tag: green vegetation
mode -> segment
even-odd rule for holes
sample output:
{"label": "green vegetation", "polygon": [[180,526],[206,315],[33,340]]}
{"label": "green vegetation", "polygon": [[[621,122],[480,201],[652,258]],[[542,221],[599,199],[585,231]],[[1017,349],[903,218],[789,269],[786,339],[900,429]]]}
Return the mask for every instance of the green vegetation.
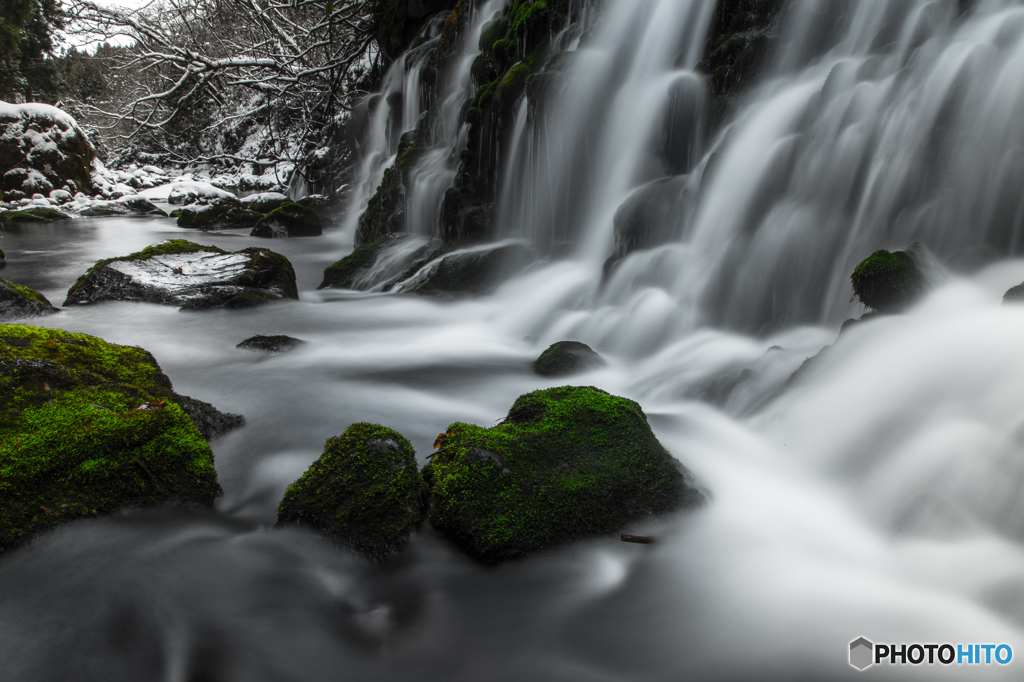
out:
{"label": "green vegetation", "polygon": [[525,92],[527,79],[531,73],[531,69],[526,63],[521,63],[512,67],[505,76],[496,93],[497,100],[500,106],[506,109],[510,109],[523,94]]}
{"label": "green vegetation", "polygon": [[255,214],[259,219],[250,235],[260,237],[268,237],[287,236],[291,237],[318,236],[322,234],[322,225],[319,216],[310,209],[293,202],[288,202],[274,209],[264,217]]}
{"label": "green vegetation", "polygon": [[380,250],[392,241],[388,236],[382,236],[373,242],[359,246],[349,255],[331,265],[324,270],[323,280],[318,288],[338,288],[345,289],[350,288],[356,276],[374,265]]}
{"label": "green vegetation", "polygon": [[701,502],[701,493],[687,482],[683,469],[656,439],[639,404],[595,388],[567,386],[520,395],[502,423],[490,428],[454,422],[440,438],[431,464],[423,472],[433,495],[431,522],[472,555],[489,563],[514,558],[581,538],[621,530],[627,523]]}
{"label": "green vegetation", "polygon": [[28,326],[0,325],[0,500],[0,552],[19,545],[37,533],[73,519],[107,513],[127,507],[173,502],[209,505],[221,494],[210,448],[175,399],[170,382],[150,353],[140,348],[120,346],[90,336]]}
{"label": "green vegetation", "polygon": [[418,470],[413,448],[402,435],[386,427],[367,423],[357,423],[349,427],[342,435],[328,439],[323,453],[300,478],[287,489],[278,511],[278,527],[294,522],[312,526],[334,541],[353,548],[373,558],[381,558],[403,546],[412,530],[423,520],[427,488]]}
{"label": "green vegetation", "polygon": [[0,221],[11,222],[51,222],[57,220],[64,220],[70,218],[66,214],[56,209],[39,206],[30,206],[22,209],[0,213]]}
{"label": "green vegetation", "polygon": [[858,265],[852,273],[851,279],[854,295],[860,302],[869,308],[884,313],[898,312],[916,300],[922,292],[924,284],[923,277],[910,255],[901,251],[891,252],[879,249]]}
{"label": "green vegetation", "polygon": [[579,373],[602,366],[606,364],[602,358],[586,344],[574,341],[559,341],[550,346],[533,362],[533,369],[540,376],[551,377],[566,376]]}
{"label": "green vegetation", "polygon": [[40,292],[4,279],[0,278],[0,322],[12,320],[17,318],[52,314],[60,312]]}

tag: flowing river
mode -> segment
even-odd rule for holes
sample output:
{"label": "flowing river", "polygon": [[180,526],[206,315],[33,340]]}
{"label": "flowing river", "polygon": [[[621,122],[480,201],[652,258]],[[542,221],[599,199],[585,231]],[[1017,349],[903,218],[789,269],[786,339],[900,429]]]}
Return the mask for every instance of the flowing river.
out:
{"label": "flowing river", "polygon": [[[682,90],[702,102],[695,67],[710,16],[707,2],[608,0],[585,42],[567,30],[564,47],[580,53],[540,127],[517,122],[498,203],[501,237],[528,239],[553,256],[483,298],[450,303],[412,295],[316,290],[324,268],[351,250],[357,216],[348,215],[321,238],[275,240],[271,246],[296,266],[301,299],[243,311],[179,312],[172,307],[127,302],[79,306],[37,323],[149,349],[180,391],[246,417],[248,425],[212,442],[224,495],[213,512],[143,511],[72,524],[0,559],[0,680],[158,680],[172,682],[367,680],[627,680],[1020,679],[1020,665],[877,667],[861,674],[847,664],[849,642],[1003,642],[1024,653],[1024,305],[1002,305],[1003,292],[1024,280],[1024,79],[1024,8],[1013,2],[981,2],[965,14],[957,2],[797,2],[783,23],[784,38],[768,72],[723,131],[666,173],[652,144],[664,121],[643,108]],[[300,530],[271,530],[282,492],[321,454],[324,440],[363,420],[403,432],[424,462],[435,437],[453,421],[494,424],[522,392],[565,383],[537,378],[529,364],[549,343],[567,338],[591,343],[610,364],[571,380],[639,401],[662,443],[694,473],[711,498],[704,508],[636,526],[660,542],[637,546],[602,537],[492,568],[474,563],[425,525],[405,551],[376,566]],[[3,227],[4,278],[38,289],[56,304],[91,263],[177,236],[233,250],[259,243],[243,231],[191,232],[161,218],[105,218]],[[910,248],[926,267],[928,294],[906,313],[863,322],[838,334],[842,320],[861,314],[847,285],[852,267],[876,248]],[[613,215],[623,201],[654,183],[674,187],[675,210],[660,222],[661,244],[628,255],[602,285],[602,265],[613,247]],[[234,347],[256,333],[292,335],[308,343],[273,357]],[[453,173],[428,155],[419,207],[429,214]],[[378,180],[398,138],[378,127],[364,182]],[[805,359],[832,345],[792,381]],[[457,149],[460,136],[450,130],[441,138]]]}

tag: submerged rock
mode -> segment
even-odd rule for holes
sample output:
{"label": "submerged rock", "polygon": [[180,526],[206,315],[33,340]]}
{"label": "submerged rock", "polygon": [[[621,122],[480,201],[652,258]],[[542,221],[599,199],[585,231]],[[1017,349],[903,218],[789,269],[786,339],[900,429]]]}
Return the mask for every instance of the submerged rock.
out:
{"label": "submerged rock", "polygon": [[282,353],[293,349],[304,343],[302,340],[284,335],[254,335],[237,344],[236,348],[262,351],[270,353]]}
{"label": "submerged rock", "polygon": [[207,441],[214,439],[244,425],[246,419],[241,415],[222,412],[209,403],[187,396],[175,394],[173,399],[189,417],[191,421]]}
{"label": "submerged rock", "polygon": [[879,249],[858,265],[850,277],[855,297],[867,307],[882,313],[899,312],[915,301],[923,293],[924,283],[923,276],[911,256],[903,251],[891,252]]}
{"label": "submerged rock", "polygon": [[183,309],[223,308],[242,308],[282,299],[298,299],[294,269],[284,256],[267,249],[252,247],[236,252],[228,252],[213,246],[204,246],[180,239],[167,241],[127,256],[100,260],[70,288],[64,305],[90,303],[109,300],[138,301],[179,306]]}
{"label": "submerged rock", "polygon": [[1003,297],[1003,304],[1012,303],[1017,303],[1024,302],[1024,283],[1023,283],[1010,288],[1006,291]]}
{"label": "submerged rock", "polygon": [[442,257],[436,265],[423,271],[402,285],[401,290],[419,294],[450,298],[465,295],[484,295],[492,292],[500,285],[522,271],[536,260],[536,255],[532,249],[522,244],[510,244],[455,253]]}
{"label": "submerged rock", "polygon": [[71,218],[67,214],[57,209],[41,206],[28,206],[17,210],[7,211],[0,214],[0,221],[11,222],[52,222],[58,220],[63,220]]}
{"label": "submerged rock", "polygon": [[22,286],[10,281],[0,278],[0,322],[5,322],[20,318],[43,316],[62,312],[54,306],[41,293],[30,288]]}
{"label": "submerged rock", "polygon": [[28,326],[0,325],[0,436],[0,551],[15,547],[38,533],[70,520],[112,512],[122,508],[173,502],[210,506],[221,493],[210,447],[178,403],[170,382],[150,353],[140,348],[114,345],[96,337]]}
{"label": "submerged rock", "polygon": [[533,362],[533,369],[539,376],[552,377],[567,376],[606,366],[604,359],[584,343],[573,341],[559,341],[550,346]]}
{"label": "submerged rock", "polygon": [[323,453],[298,480],[287,489],[278,511],[278,526],[299,523],[311,526],[332,540],[374,558],[381,558],[401,548],[424,517],[427,487],[419,472],[412,446],[402,435],[386,427],[367,423],[351,425],[341,436],[328,439]]}
{"label": "submerged rock", "polygon": [[424,473],[432,493],[431,523],[474,556],[489,563],[515,558],[585,537],[618,531],[626,524],[700,503],[704,496],[691,482],[687,471],[657,441],[639,404],[592,387],[564,387],[537,391],[518,397],[502,424],[489,428],[455,422],[438,440],[439,448]]}
{"label": "submerged rock", "polygon": [[251,232],[249,236],[268,238],[322,236],[322,226],[319,216],[310,209],[295,203],[287,203],[273,210],[266,216],[261,218]]}

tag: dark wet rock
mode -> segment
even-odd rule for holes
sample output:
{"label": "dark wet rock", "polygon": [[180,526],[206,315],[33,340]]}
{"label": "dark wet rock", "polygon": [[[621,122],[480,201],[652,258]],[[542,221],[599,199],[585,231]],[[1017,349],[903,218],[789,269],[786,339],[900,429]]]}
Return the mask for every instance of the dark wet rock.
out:
{"label": "dark wet rock", "polygon": [[357,275],[367,272],[376,263],[379,252],[402,236],[400,235],[382,236],[373,242],[357,246],[352,253],[324,269],[324,277],[318,289],[330,288],[351,289]]}
{"label": "dark wet rock", "polygon": [[440,258],[437,263],[403,284],[401,290],[419,294],[450,298],[466,295],[483,295],[493,292],[498,286],[522,271],[536,260],[536,254],[531,248],[520,244],[504,245],[454,253]]}
{"label": "dark wet rock", "polygon": [[388,428],[374,424],[358,423],[351,426],[341,435],[327,440],[323,453],[300,478],[288,488],[278,510],[278,526],[297,523],[309,526],[336,542],[378,559],[402,548],[425,515],[427,487],[418,469],[413,448],[402,435]]}
{"label": "dark wet rock", "polygon": [[262,193],[242,199],[242,203],[248,210],[255,211],[261,214],[267,214],[276,209],[291,202],[285,195],[277,193]]}
{"label": "dark wet rock", "polygon": [[924,277],[909,253],[901,251],[891,252],[879,249],[858,265],[852,273],[851,279],[854,295],[862,304],[881,313],[892,313],[899,312],[918,299],[924,290]]}
{"label": "dark wet rock", "polygon": [[606,363],[600,355],[594,351],[586,344],[574,341],[559,341],[550,346],[533,362],[533,369],[539,376],[552,377],[569,376],[605,366]]}
{"label": "dark wet rock", "polygon": [[619,206],[613,218],[615,245],[613,255],[616,259],[621,259],[633,251],[652,248],[678,239],[685,215],[693,200],[687,175],[657,180],[637,190]]}
{"label": "dark wet rock", "polygon": [[241,415],[222,412],[209,403],[187,396],[175,394],[173,399],[188,416],[193,424],[207,441],[214,439],[244,425],[246,419]]}
{"label": "dark wet rock", "polygon": [[319,216],[310,209],[295,203],[288,203],[273,210],[257,222],[255,227],[251,232],[249,236],[269,238],[322,236],[322,224]]}
{"label": "dark wet rock", "polygon": [[138,301],[179,306],[183,309],[223,308],[243,308],[277,300],[298,298],[294,271],[289,261],[283,256],[267,249],[252,247],[235,252],[229,252],[214,246],[205,246],[182,240],[170,240],[127,256],[100,260],[70,290],[63,305],[90,303],[109,300]]}
{"label": "dark wet rock", "polygon": [[54,306],[41,293],[30,288],[22,286],[4,279],[0,279],[0,323],[22,318],[43,316],[62,312]]}
{"label": "dark wet rock", "polygon": [[69,219],[70,216],[59,210],[42,206],[28,206],[17,210],[0,213],[0,221],[11,222],[50,222]]}
{"label": "dark wet rock", "polygon": [[304,343],[302,340],[292,337],[284,335],[254,335],[237,344],[236,348],[261,351],[272,353],[282,353],[293,349]]}
{"label": "dark wet rock", "polygon": [[1005,292],[1003,299],[1003,304],[1012,303],[1017,303],[1024,302],[1024,283],[1012,287]]}
{"label": "dark wet rock", "polygon": [[533,392],[519,397],[502,423],[490,428],[455,422],[438,441],[439,448],[423,472],[433,494],[430,518],[434,526],[475,557],[488,562],[504,561],[586,537],[619,531],[628,524],[702,502],[703,496],[685,469],[657,441],[639,404],[592,387],[566,387]]}
{"label": "dark wet rock", "polygon": [[177,226],[202,230],[250,228],[258,223],[264,216],[260,213],[243,208],[239,203],[225,201],[202,206],[192,205],[184,207],[177,216]]}
{"label": "dark wet rock", "polygon": [[211,506],[221,491],[209,446],[176,399],[171,383],[151,354],[140,348],[114,345],[98,338],[59,330],[16,325],[0,325],[0,409],[0,489],[3,493],[0,509],[0,551],[10,549],[61,523],[127,508],[172,503]]}
{"label": "dark wet rock", "polygon": [[146,198],[137,196],[127,196],[117,200],[135,214],[146,215],[158,215],[166,218],[167,214]]}
{"label": "dark wet rock", "polygon": [[98,201],[78,211],[78,214],[83,217],[105,217],[129,215],[131,212],[129,208],[118,201]]}

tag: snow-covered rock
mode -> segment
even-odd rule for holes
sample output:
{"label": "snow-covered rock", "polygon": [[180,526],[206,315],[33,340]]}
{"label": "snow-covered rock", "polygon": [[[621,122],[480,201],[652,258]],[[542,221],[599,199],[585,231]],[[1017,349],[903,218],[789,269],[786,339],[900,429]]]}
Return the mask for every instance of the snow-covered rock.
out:
{"label": "snow-covered rock", "polygon": [[219,199],[235,199],[234,194],[218,188],[207,182],[193,180],[187,176],[184,176],[173,182],[168,193],[168,203],[184,205],[194,203],[207,204]]}
{"label": "snow-covered rock", "polygon": [[213,246],[205,246],[182,240],[170,240],[127,256],[99,261],[70,289],[64,305],[90,303],[109,300],[138,301],[178,306],[184,309],[248,307],[275,300],[298,297],[294,270],[286,258],[270,250],[253,247],[232,253]]}
{"label": "snow-covered rock", "polygon": [[90,164],[95,157],[95,150],[73,117],[58,108],[40,103],[12,104],[0,101],[0,169],[5,169],[2,187],[8,199],[17,199],[37,193],[50,191],[67,186],[74,190],[91,188]]}
{"label": "snow-covered rock", "polygon": [[55,201],[60,204],[66,203],[72,201],[72,196],[70,192],[63,190],[54,190],[50,192],[49,197],[50,199]]}

